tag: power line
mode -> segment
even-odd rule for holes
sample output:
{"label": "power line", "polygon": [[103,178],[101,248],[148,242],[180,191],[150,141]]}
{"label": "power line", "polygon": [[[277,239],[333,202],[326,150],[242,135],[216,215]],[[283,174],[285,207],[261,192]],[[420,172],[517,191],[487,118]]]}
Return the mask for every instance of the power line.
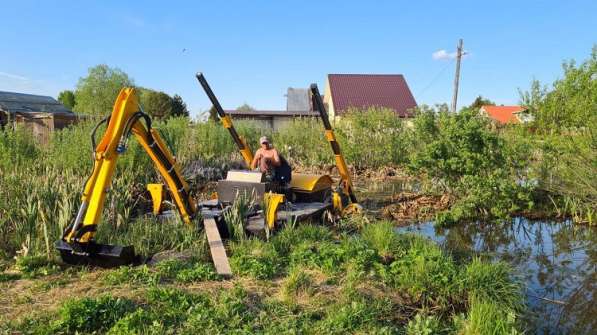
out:
{"label": "power line", "polygon": [[420,95],[423,93],[433,85],[448,68],[452,63],[452,61],[455,59],[450,59],[449,61],[436,75],[429,83],[428,85],[423,88],[419,93],[418,91],[418,95]]}

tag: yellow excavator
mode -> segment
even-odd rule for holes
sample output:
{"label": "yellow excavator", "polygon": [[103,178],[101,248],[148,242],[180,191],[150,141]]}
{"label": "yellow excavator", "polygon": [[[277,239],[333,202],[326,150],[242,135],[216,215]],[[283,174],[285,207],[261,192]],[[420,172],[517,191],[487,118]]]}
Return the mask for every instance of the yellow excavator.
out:
{"label": "yellow excavator", "polygon": [[[89,263],[105,267],[116,266],[135,262],[134,246],[118,246],[95,243],[94,236],[101,218],[106,195],[109,190],[119,156],[125,152],[128,138],[133,134],[150,157],[166,185],[184,223],[190,224],[197,213],[197,206],[190,194],[190,190],[182,175],[180,167],[160,136],[157,130],[152,127],[150,118],[140,107],[135,89],[131,88],[124,88],[120,92],[115,102],[111,115],[100,122],[92,132],[93,160],[93,170],[84,187],[80,207],[74,221],[64,230],[62,238],[55,244],[64,262],[72,264],[85,264]],[[154,203],[154,212],[159,211],[163,190],[163,184],[148,184]],[[107,123],[107,128],[100,142],[96,146],[95,133],[103,123]]]}
{"label": "yellow excavator", "polygon": [[[55,245],[65,263],[74,264],[90,264],[105,267],[110,267],[139,262],[132,246],[120,246],[97,243],[94,239],[101,218],[106,195],[110,188],[118,157],[126,151],[127,141],[132,133],[152,160],[164,183],[151,184],[147,187],[152,197],[154,214],[161,214],[165,188],[168,190],[182,220],[191,225],[201,217],[217,272],[224,276],[232,275],[220,233],[225,228],[224,215],[238,194],[243,191],[258,195],[265,206],[247,217],[247,230],[256,231],[275,228],[276,223],[286,220],[298,221],[314,218],[329,209],[341,214],[360,210],[354,192],[349,172],[328,118],[318,88],[314,83],[311,88],[314,109],[318,110],[324,125],[326,138],[330,143],[341,179],[339,185],[335,188],[332,176],[292,173],[290,182],[282,187],[264,179],[264,173],[245,170],[228,172],[227,178],[218,182],[218,199],[196,204],[190,194],[190,190],[182,175],[180,167],[157,131],[151,125],[151,120],[138,103],[138,98],[133,88],[125,88],[120,91],[113,108],[111,115],[98,123],[91,134],[93,151],[93,170],[84,187],[79,210],[73,222],[65,228],[62,237]],[[198,79],[216,109],[224,127],[228,129],[248,168],[253,158],[253,154],[246,142],[236,131],[229,115],[225,113],[202,74],[196,74]],[[99,127],[105,122],[107,126],[100,142],[96,145],[95,135]]]}

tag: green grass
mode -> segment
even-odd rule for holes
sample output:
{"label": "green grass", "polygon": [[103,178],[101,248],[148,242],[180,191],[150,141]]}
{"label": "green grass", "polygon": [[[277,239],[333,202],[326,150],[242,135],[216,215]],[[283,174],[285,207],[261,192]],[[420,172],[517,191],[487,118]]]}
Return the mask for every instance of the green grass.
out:
{"label": "green grass", "polygon": [[[231,242],[230,258],[235,276],[231,283],[219,282],[212,265],[203,259],[161,261],[155,266],[124,267],[102,272],[98,284],[116,292],[129,292],[134,298],[103,295],[67,300],[55,312],[27,315],[21,320],[9,322],[0,329],[26,330],[32,333],[52,333],[61,328],[66,334],[94,332],[115,334],[159,333],[170,332],[188,334],[201,330],[208,333],[281,333],[334,334],[357,333],[396,334],[455,333],[459,332],[482,333],[489,329],[499,334],[505,329],[517,329],[516,319],[522,310],[518,285],[510,279],[510,269],[502,263],[490,264],[476,258],[469,263],[459,264],[432,242],[417,236],[397,234],[386,222],[378,222],[364,229],[362,234],[348,235],[327,227],[307,225],[284,229],[267,242],[254,238]],[[197,289],[195,285],[201,282],[210,282],[209,288]],[[36,268],[44,263],[30,260],[26,263]],[[65,281],[64,288],[72,284]]]}

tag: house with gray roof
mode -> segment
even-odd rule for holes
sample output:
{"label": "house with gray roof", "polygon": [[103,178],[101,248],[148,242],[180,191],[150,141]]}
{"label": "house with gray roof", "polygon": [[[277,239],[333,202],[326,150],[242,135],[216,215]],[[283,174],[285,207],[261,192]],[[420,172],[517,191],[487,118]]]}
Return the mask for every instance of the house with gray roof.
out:
{"label": "house with gray roof", "polygon": [[68,109],[54,98],[46,96],[0,91],[0,128],[11,127],[15,127],[20,124],[27,128],[32,130],[34,136],[43,143],[47,142],[50,132],[57,129],[61,129],[76,122],[78,118],[77,115]]}

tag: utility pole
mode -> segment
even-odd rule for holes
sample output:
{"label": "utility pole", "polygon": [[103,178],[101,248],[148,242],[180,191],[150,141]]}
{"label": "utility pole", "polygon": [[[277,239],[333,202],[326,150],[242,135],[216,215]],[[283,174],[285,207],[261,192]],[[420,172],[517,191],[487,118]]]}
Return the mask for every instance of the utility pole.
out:
{"label": "utility pole", "polygon": [[457,48],[456,63],[456,69],[454,83],[454,87],[453,98],[451,108],[451,112],[456,112],[457,104],[457,100],[459,84],[460,68],[461,59],[463,54],[463,39],[459,39],[459,43]]}

